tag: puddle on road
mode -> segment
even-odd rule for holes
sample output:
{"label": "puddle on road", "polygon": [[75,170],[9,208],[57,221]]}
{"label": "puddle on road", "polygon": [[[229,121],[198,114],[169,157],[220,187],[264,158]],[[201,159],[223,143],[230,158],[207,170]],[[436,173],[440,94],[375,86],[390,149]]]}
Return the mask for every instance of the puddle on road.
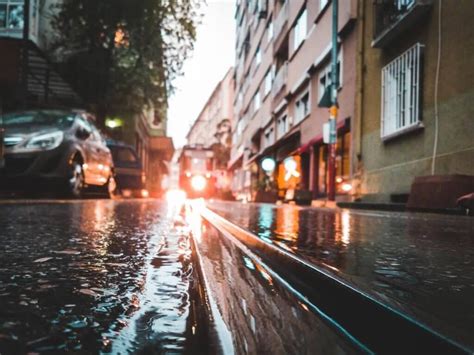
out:
{"label": "puddle on road", "polygon": [[165,207],[153,201],[118,202],[97,200],[78,203],[15,205],[0,205],[0,354],[12,353],[75,351],[91,353],[139,351],[145,349],[184,352],[189,306],[189,283],[191,270],[189,241],[170,225]]}
{"label": "puddle on road", "polygon": [[382,301],[404,311],[441,332],[465,344],[474,347],[471,331],[474,327],[474,312],[470,311],[474,297],[474,219],[467,217],[407,213],[359,211],[311,209],[285,205],[280,207],[267,204],[242,204],[215,202],[210,204],[211,209],[238,225],[249,230],[265,241],[322,267],[357,286]]}

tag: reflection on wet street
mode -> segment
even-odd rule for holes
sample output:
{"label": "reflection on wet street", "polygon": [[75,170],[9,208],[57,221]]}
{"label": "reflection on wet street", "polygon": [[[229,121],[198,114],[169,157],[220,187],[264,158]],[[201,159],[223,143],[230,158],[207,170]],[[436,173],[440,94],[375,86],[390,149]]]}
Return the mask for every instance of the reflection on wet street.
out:
{"label": "reflection on wet street", "polygon": [[111,201],[91,200],[48,203],[37,202],[0,205],[0,353],[56,352],[72,350],[91,353],[102,352],[119,352],[152,349],[157,352],[166,351],[183,352],[185,345],[185,338],[188,328],[190,275],[192,268],[188,235],[177,224],[172,210],[154,201]]}
{"label": "reflection on wet street", "polygon": [[220,335],[224,354],[334,354],[357,353],[356,348],[352,342],[338,334],[310,309],[311,305],[307,303],[304,297],[299,297],[280,279],[243,246],[231,238],[225,236],[206,222],[202,224],[202,238],[196,240],[200,258],[201,267],[206,277],[210,301],[215,305],[215,324]]}
{"label": "reflection on wet street", "polygon": [[358,287],[385,303],[403,311],[442,333],[473,348],[474,312],[473,308],[474,290],[474,222],[472,218],[455,216],[367,211],[311,209],[292,206],[276,206],[265,204],[234,204],[214,202],[209,205],[211,209],[238,225],[249,230],[265,241],[281,248],[325,269]]}

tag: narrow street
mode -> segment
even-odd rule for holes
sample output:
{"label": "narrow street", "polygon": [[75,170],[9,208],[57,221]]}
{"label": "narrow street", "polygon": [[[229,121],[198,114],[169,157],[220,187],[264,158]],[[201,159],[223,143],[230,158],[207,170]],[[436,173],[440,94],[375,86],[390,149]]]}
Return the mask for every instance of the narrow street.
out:
{"label": "narrow street", "polygon": [[[326,299],[311,296],[314,290],[323,295],[327,290],[324,282],[315,284],[291,268],[284,258],[272,264],[273,252],[262,253],[208,216],[214,212],[225,218],[225,222],[253,235],[262,242],[290,254],[319,269],[343,283],[418,322],[464,349],[473,346],[470,331],[474,324],[470,305],[474,292],[474,276],[472,271],[474,226],[470,217],[305,208],[290,205],[250,204],[218,202],[189,201],[185,206],[178,201],[149,200],[3,201],[0,205],[0,354],[74,352],[92,353],[276,353],[371,353],[379,345],[350,330],[350,323],[359,321],[352,311],[340,317],[336,309],[328,311]],[[300,285],[307,282],[312,290],[307,292]],[[292,283],[294,276],[302,282]]]}

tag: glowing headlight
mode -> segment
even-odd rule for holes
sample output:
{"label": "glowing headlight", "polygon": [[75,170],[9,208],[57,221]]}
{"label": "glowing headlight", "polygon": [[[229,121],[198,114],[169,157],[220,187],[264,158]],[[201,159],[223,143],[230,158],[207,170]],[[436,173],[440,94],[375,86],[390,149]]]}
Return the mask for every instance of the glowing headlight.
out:
{"label": "glowing headlight", "polygon": [[60,131],[39,135],[30,139],[25,146],[26,149],[49,150],[53,149],[59,146],[62,142],[64,138],[64,133]]}
{"label": "glowing headlight", "polygon": [[191,179],[191,185],[195,191],[201,191],[205,189],[207,183],[206,179],[203,176],[197,175]]}

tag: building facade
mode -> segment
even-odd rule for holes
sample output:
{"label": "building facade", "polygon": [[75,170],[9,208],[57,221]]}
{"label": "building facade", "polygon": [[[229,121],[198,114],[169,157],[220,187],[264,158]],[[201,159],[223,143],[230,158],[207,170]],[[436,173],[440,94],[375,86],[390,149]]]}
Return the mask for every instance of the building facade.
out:
{"label": "building facade", "polygon": [[[328,147],[323,142],[323,125],[328,121],[329,115],[328,109],[317,106],[330,84],[330,62],[332,11],[331,1],[325,0],[309,1],[297,0],[238,1],[236,11],[237,28],[235,77],[236,83],[236,94],[234,102],[235,125],[233,131],[233,144],[229,168],[234,172],[234,192],[248,199],[255,199],[255,192],[266,188],[278,193],[280,198],[287,199],[300,193],[311,199],[325,198],[327,191],[328,170],[327,165]],[[345,191],[341,189],[345,182],[350,180],[355,170],[352,154],[352,127],[354,123],[355,111],[357,27],[357,0],[340,0],[339,5],[338,24],[339,51],[338,57],[339,79],[339,117],[337,123],[337,178],[339,199],[347,195],[350,189]],[[274,170],[263,172],[261,163],[266,159],[272,159],[275,163]]]}
{"label": "building facade", "polygon": [[467,0],[453,2],[428,0],[399,0],[395,1],[361,2],[361,13],[364,19],[361,28],[360,56],[357,62],[360,79],[357,99],[359,127],[356,134],[355,153],[360,159],[360,178],[359,193],[364,200],[389,202],[406,197],[410,192],[411,185],[417,176],[462,174],[474,176],[474,109],[472,105],[474,98],[474,68],[471,61],[474,51],[474,26],[469,25],[474,17],[474,2]]}
{"label": "building facade", "polygon": [[170,174],[168,165],[174,154],[174,147],[172,139],[166,135],[167,123],[167,116],[164,110],[155,109],[151,106],[143,110],[141,114],[135,116],[135,143],[137,152],[141,160],[146,179],[146,187],[152,197],[161,197],[163,193],[165,176]]}
{"label": "building facade", "polygon": [[[53,6],[61,0],[31,0],[27,1],[21,0],[0,0],[0,65],[2,69],[0,73],[0,108],[4,110],[13,110],[26,107],[48,106],[64,106],[81,107],[82,100],[65,80],[61,77],[56,69],[56,65],[49,60],[45,54],[54,40],[54,34],[51,28],[51,22]],[[29,4],[27,10],[25,4]]]}
{"label": "building facade", "polygon": [[217,187],[219,191],[227,191],[230,186],[230,176],[228,175],[227,166],[230,158],[231,142],[231,132],[233,123],[234,79],[234,69],[230,68],[222,79],[216,86],[203,108],[191,127],[186,137],[188,145],[199,145],[205,148],[212,148],[214,155],[214,163],[213,170],[215,175]]}

